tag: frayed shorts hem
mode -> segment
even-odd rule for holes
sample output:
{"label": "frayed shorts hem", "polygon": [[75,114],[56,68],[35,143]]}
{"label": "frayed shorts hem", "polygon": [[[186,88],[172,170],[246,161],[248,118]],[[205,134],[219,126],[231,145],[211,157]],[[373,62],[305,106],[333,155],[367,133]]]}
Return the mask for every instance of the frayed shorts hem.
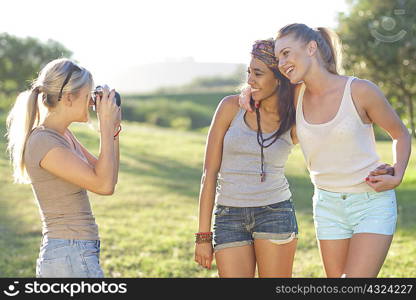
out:
{"label": "frayed shorts hem", "polygon": [[248,240],[244,241],[241,241],[225,243],[214,246],[214,252],[216,252],[220,250],[233,247],[237,247],[249,245],[253,244],[253,240]]}
{"label": "frayed shorts hem", "polygon": [[[291,242],[294,239],[298,238],[298,234],[294,232],[284,233],[278,233],[258,232],[254,232],[253,235],[253,239],[262,239],[269,240],[274,243],[279,244],[283,244]],[[214,252],[227,248],[244,246],[253,244],[255,242],[252,240],[248,240],[244,241],[241,241],[225,243],[214,246]]]}
{"label": "frayed shorts hem", "polygon": [[323,235],[317,235],[317,239],[320,240],[333,240],[348,239],[352,238],[355,234],[363,233],[376,234],[382,235],[393,236],[394,234],[394,232],[390,233],[386,232],[377,232],[365,230],[366,231],[358,231],[351,234],[345,235],[327,235],[321,234]]}

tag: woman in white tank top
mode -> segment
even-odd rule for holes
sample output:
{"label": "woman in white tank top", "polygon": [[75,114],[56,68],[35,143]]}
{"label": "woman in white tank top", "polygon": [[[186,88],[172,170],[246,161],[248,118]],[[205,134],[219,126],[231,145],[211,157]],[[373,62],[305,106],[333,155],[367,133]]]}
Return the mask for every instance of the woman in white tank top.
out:
{"label": "woman in white tank top", "polygon": [[[279,31],[275,45],[275,54],[279,61],[279,69],[293,84],[297,84],[295,95],[296,117],[296,133],[303,152],[315,191],[313,201],[315,227],[325,271],[328,277],[376,277],[381,268],[391,243],[396,224],[397,216],[396,202],[394,189],[401,183],[410,156],[411,140],[409,133],[379,88],[369,81],[339,75],[337,71],[339,42],[335,33],[325,28],[313,29],[303,24],[292,24],[284,27]],[[384,129],[393,139],[393,171],[388,175],[376,152],[374,135],[372,126],[373,122]],[[248,101],[240,98],[241,104]]]}

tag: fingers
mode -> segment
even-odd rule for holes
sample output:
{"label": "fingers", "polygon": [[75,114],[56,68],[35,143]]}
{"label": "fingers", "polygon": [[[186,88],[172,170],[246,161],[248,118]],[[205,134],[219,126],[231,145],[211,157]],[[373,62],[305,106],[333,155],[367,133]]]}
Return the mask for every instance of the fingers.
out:
{"label": "fingers", "polygon": [[370,172],[370,174],[371,176],[384,175],[389,173],[389,170],[387,169],[377,169],[375,170]]}
{"label": "fingers", "polygon": [[249,86],[242,90],[239,96],[239,105],[246,110],[252,112],[253,110],[250,104],[251,94],[251,87]]}
{"label": "fingers", "polygon": [[212,256],[210,257],[206,256],[196,255],[194,260],[202,267],[209,269],[211,269],[212,261],[213,257]]}

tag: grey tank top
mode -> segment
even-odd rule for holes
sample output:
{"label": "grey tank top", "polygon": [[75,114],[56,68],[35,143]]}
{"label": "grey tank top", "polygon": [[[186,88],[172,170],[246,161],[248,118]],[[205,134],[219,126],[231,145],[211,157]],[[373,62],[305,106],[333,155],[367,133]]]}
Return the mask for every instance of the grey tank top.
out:
{"label": "grey tank top", "polygon": [[[276,142],[269,147],[264,149],[264,169],[267,177],[263,183],[260,179],[261,167],[261,160],[260,147],[257,141],[257,132],[249,128],[245,121],[245,109],[240,109],[234,118],[224,138],[223,145],[222,161],[217,181],[216,198],[216,203],[220,205],[238,207],[250,207],[263,206],[287,200],[291,198],[291,194],[287,180],[284,174],[284,167],[293,146],[290,134],[290,130],[281,135]],[[266,138],[272,135],[272,133],[262,135]]]}

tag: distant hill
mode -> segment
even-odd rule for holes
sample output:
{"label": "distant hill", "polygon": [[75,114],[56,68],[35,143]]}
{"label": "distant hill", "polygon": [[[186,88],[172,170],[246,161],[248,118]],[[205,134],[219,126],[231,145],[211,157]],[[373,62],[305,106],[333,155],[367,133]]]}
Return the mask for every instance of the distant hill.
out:
{"label": "distant hill", "polygon": [[111,81],[118,90],[124,93],[135,93],[148,92],[163,87],[169,87],[187,84],[197,77],[226,76],[233,74],[242,66],[241,64],[225,63],[202,63],[191,60],[186,61],[155,63],[128,67],[115,72]]}

